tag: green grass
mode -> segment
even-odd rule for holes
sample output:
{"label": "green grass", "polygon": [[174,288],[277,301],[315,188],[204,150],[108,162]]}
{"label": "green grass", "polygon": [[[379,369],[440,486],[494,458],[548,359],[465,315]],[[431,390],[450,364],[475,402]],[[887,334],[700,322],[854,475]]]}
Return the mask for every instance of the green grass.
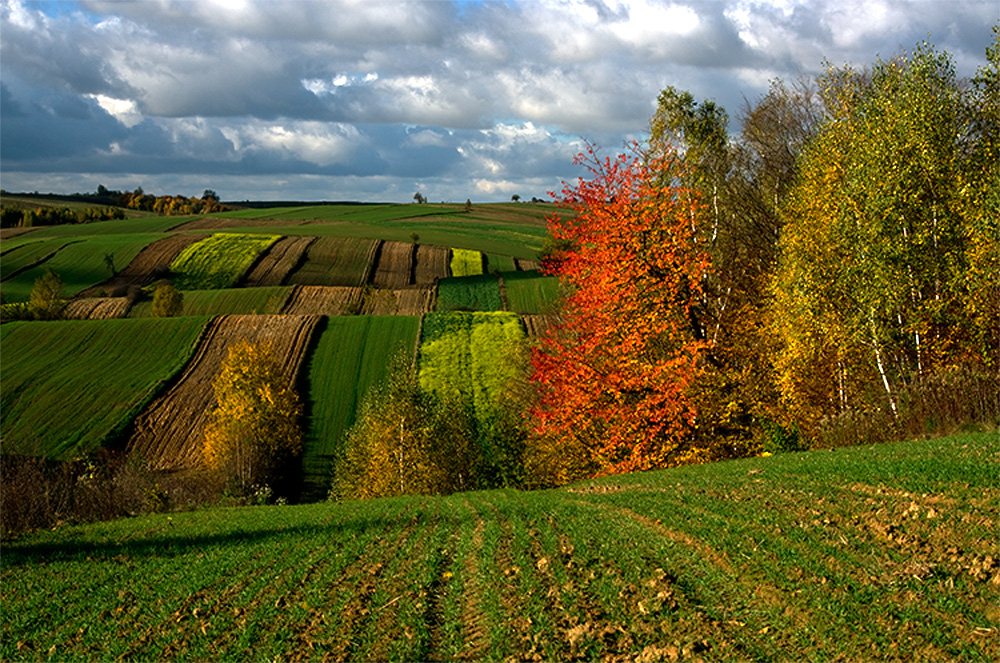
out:
{"label": "green grass", "polygon": [[486,256],[487,260],[487,271],[491,273],[512,271],[516,270],[516,265],[512,256],[493,254],[489,254]]}
{"label": "green grass", "polygon": [[277,235],[263,235],[228,233],[216,233],[205,239],[188,246],[174,259],[170,266],[171,271],[179,274],[173,283],[178,290],[200,290],[232,287],[260,254],[281,237]]}
{"label": "green grass", "polygon": [[97,237],[113,235],[140,234],[160,234],[191,220],[191,217],[156,217],[132,218],[97,222],[85,224],[68,224],[52,226],[39,227],[21,235],[4,241],[5,248],[42,239],[76,237]]}
{"label": "green grass", "polygon": [[438,285],[437,310],[443,312],[459,310],[490,311],[499,311],[503,309],[503,305],[499,288],[499,280],[496,275],[487,275],[471,276],[442,279]]}
{"label": "green grass", "polygon": [[478,251],[469,250],[457,248],[453,248],[450,264],[451,273],[453,277],[459,277],[474,276],[483,274],[482,254]]}
{"label": "green grass", "polygon": [[0,269],[2,269],[2,279],[8,279],[12,275],[43,261],[54,255],[62,248],[75,240],[69,240],[62,238],[51,238],[22,244],[10,249],[5,245],[4,252],[0,261]]}
{"label": "green grass", "polygon": [[433,313],[425,315],[419,354],[419,381],[422,388],[440,394],[461,396],[480,413],[486,413],[489,405],[511,376],[511,366],[503,360],[511,345],[525,338],[518,316],[510,313],[476,313],[454,312],[450,313]]}
{"label": "green grass", "polygon": [[161,384],[182,368],[192,352],[207,318],[173,318],[169,319],[38,322],[14,322],[0,326],[0,341],[4,353],[3,379],[0,383],[0,408],[4,412],[1,424],[3,451],[67,458],[85,453],[99,446],[122,429]]}
{"label": "green grass", "polygon": [[552,276],[542,276],[536,271],[505,272],[501,275],[504,281],[508,307],[510,311],[525,314],[539,314],[553,312],[557,306],[559,295],[559,286],[558,277]]}
{"label": "green grass", "polygon": [[[10,301],[27,301],[36,280],[45,274],[50,268],[58,274],[64,283],[64,295],[70,296],[110,278],[111,274],[104,260],[105,255],[113,253],[116,269],[122,269],[146,246],[163,236],[152,234],[90,235],[78,241],[52,240],[65,244],[53,256],[41,264],[4,281],[2,286],[5,298]],[[16,256],[19,251],[32,250],[33,244],[20,249],[12,255]]]}
{"label": "green grass", "polygon": [[[279,314],[292,290],[292,286],[270,286],[267,287],[209,290],[192,290],[183,292],[183,316],[206,316],[240,314]],[[152,308],[152,300],[147,300],[134,305],[129,312],[129,317],[134,318],[150,317]]]}
{"label": "green grass", "polygon": [[60,660],[284,660],[299,656],[345,660],[818,660],[936,660],[989,661],[998,659],[995,550],[998,503],[996,434],[967,434],[944,439],[794,454],[608,478],[551,491],[466,493],[442,498],[400,498],[336,504],[210,510],[148,516],[32,534],[4,544],[0,567],[0,599],[5,607],[0,634],[0,656],[5,660],[56,658]]}
{"label": "green grass", "polygon": [[358,405],[370,388],[386,378],[390,360],[397,352],[414,353],[421,318],[409,316],[339,316],[329,318],[308,366],[309,394],[309,426],[303,463],[306,470],[307,490],[325,492],[331,482],[330,461],[338,452],[343,434],[353,423]]}

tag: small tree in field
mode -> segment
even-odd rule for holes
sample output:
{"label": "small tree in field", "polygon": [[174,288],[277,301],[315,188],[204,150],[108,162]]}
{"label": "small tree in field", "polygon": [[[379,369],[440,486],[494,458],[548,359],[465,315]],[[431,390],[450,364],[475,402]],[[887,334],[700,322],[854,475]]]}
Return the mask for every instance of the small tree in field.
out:
{"label": "small tree in field", "polygon": [[152,312],[152,316],[157,317],[172,317],[181,315],[183,308],[183,297],[182,293],[176,290],[170,283],[165,282],[157,285],[153,292]]}
{"label": "small tree in field", "polygon": [[44,275],[36,280],[30,295],[28,307],[30,313],[36,320],[53,320],[61,318],[66,305],[63,295],[63,281],[50,267]]}
{"label": "small tree in field", "polygon": [[296,393],[288,387],[271,345],[243,340],[231,346],[213,386],[217,402],[205,435],[204,457],[208,465],[235,480],[244,492],[255,485],[266,484],[276,478],[276,473],[302,451],[302,438],[298,423],[301,410]]}

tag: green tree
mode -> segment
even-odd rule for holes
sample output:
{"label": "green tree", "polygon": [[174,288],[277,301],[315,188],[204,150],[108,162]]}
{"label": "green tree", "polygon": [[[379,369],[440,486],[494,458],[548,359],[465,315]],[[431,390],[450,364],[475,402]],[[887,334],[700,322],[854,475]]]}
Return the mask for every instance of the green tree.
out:
{"label": "green tree", "polygon": [[66,306],[66,302],[63,293],[63,281],[51,268],[47,268],[45,274],[37,279],[30,294],[28,305],[29,312],[37,320],[53,320],[60,319]]}
{"label": "green tree", "polygon": [[211,413],[211,420],[205,431],[204,457],[208,465],[234,481],[244,493],[258,484],[271,486],[282,478],[281,474],[302,452],[302,437],[298,422],[301,411],[297,395],[290,387],[270,344],[244,341],[232,345],[213,384],[217,404]]}
{"label": "green tree", "polygon": [[162,282],[156,286],[153,293],[152,310],[151,312],[153,317],[173,317],[181,315],[183,310],[183,294],[179,291],[175,289],[173,285],[168,282]]}

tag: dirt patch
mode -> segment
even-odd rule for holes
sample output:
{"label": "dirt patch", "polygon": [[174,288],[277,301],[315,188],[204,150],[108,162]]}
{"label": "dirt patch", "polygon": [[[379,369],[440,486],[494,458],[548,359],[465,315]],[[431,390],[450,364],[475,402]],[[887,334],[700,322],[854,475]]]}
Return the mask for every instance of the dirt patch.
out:
{"label": "dirt patch", "polygon": [[359,287],[335,286],[295,286],[282,311],[283,314],[302,315],[345,315],[354,314],[360,311],[363,289]]}
{"label": "dirt patch", "polygon": [[270,342],[284,370],[284,377],[290,386],[295,384],[304,356],[320,318],[316,316],[284,315],[239,315],[214,318],[205,328],[193,358],[173,385],[150,404],[133,423],[129,437],[128,447],[151,463],[153,469],[162,470],[195,467],[201,464],[204,430],[209,420],[208,411],[214,404],[212,384],[231,345],[243,339]]}
{"label": "dirt patch", "polygon": [[434,304],[434,290],[430,288],[404,288],[402,289],[380,289],[368,290],[365,294],[361,314],[366,315],[421,315],[431,311]]}
{"label": "dirt patch", "polygon": [[449,277],[450,265],[450,249],[446,247],[430,245],[418,245],[413,273],[412,283],[419,285],[433,285],[438,279]]}
{"label": "dirt patch", "polygon": [[259,259],[243,280],[242,287],[261,287],[282,285],[286,277],[299,266],[308,247],[317,238],[311,237],[283,237],[272,245]]}
{"label": "dirt patch", "polygon": [[515,258],[515,266],[518,271],[533,271],[541,269],[541,264],[539,261],[525,260]]}
{"label": "dirt patch", "polygon": [[13,228],[4,228],[0,229],[0,240],[5,240],[30,232],[37,228],[32,227],[17,227]]}
{"label": "dirt patch", "polygon": [[69,301],[65,310],[65,317],[78,320],[87,319],[109,319],[126,317],[131,304],[130,300],[126,297],[94,297],[77,299]]}
{"label": "dirt patch", "polygon": [[122,291],[133,285],[142,287],[151,283],[159,276],[168,276],[167,268],[184,248],[207,237],[207,235],[195,234],[172,234],[143,248],[129,264],[116,275],[105,281],[78,293],[77,298],[95,297]]}
{"label": "dirt patch", "polygon": [[360,238],[321,237],[308,246],[305,258],[301,265],[286,277],[286,283],[296,285],[355,286],[361,286],[367,283],[372,272],[376,251],[380,243],[376,240]]}
{"label": "dirt patch", "polygon": [[411,284],[411,272],[413,271],[415,246],[412,244],[393,241],[384,241],[380,247],[372,282],[377,288],[400,288]]}

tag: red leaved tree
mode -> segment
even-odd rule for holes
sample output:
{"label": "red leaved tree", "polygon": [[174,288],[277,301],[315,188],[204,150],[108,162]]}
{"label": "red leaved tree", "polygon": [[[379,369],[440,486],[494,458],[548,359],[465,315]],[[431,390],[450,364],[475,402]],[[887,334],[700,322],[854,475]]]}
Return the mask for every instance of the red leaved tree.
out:
{"label": "red leaved tree", "polygon": [[687,393],[699,376],[701,355],[707,345],[696,307],[710,258],[694,241],[699,205],[693,193],[677,184],[682,162],[673,152],[652,159],[635,147],[614,159],[600,157],[593,147],[576,159],[590,171],[591,179],[565,186],[559,203],[578,212],[573,219],[550,218],[550,232],[572,248],[561,250],[549,267],[568,287],[560,324],[542,339],[533,356],[533,379],[540,396],[534,412],[536,460],[543,457],[550,483],[562,483],[589,474],[621,473],[700,460],[700,452],[689,447],[696,414]]}

